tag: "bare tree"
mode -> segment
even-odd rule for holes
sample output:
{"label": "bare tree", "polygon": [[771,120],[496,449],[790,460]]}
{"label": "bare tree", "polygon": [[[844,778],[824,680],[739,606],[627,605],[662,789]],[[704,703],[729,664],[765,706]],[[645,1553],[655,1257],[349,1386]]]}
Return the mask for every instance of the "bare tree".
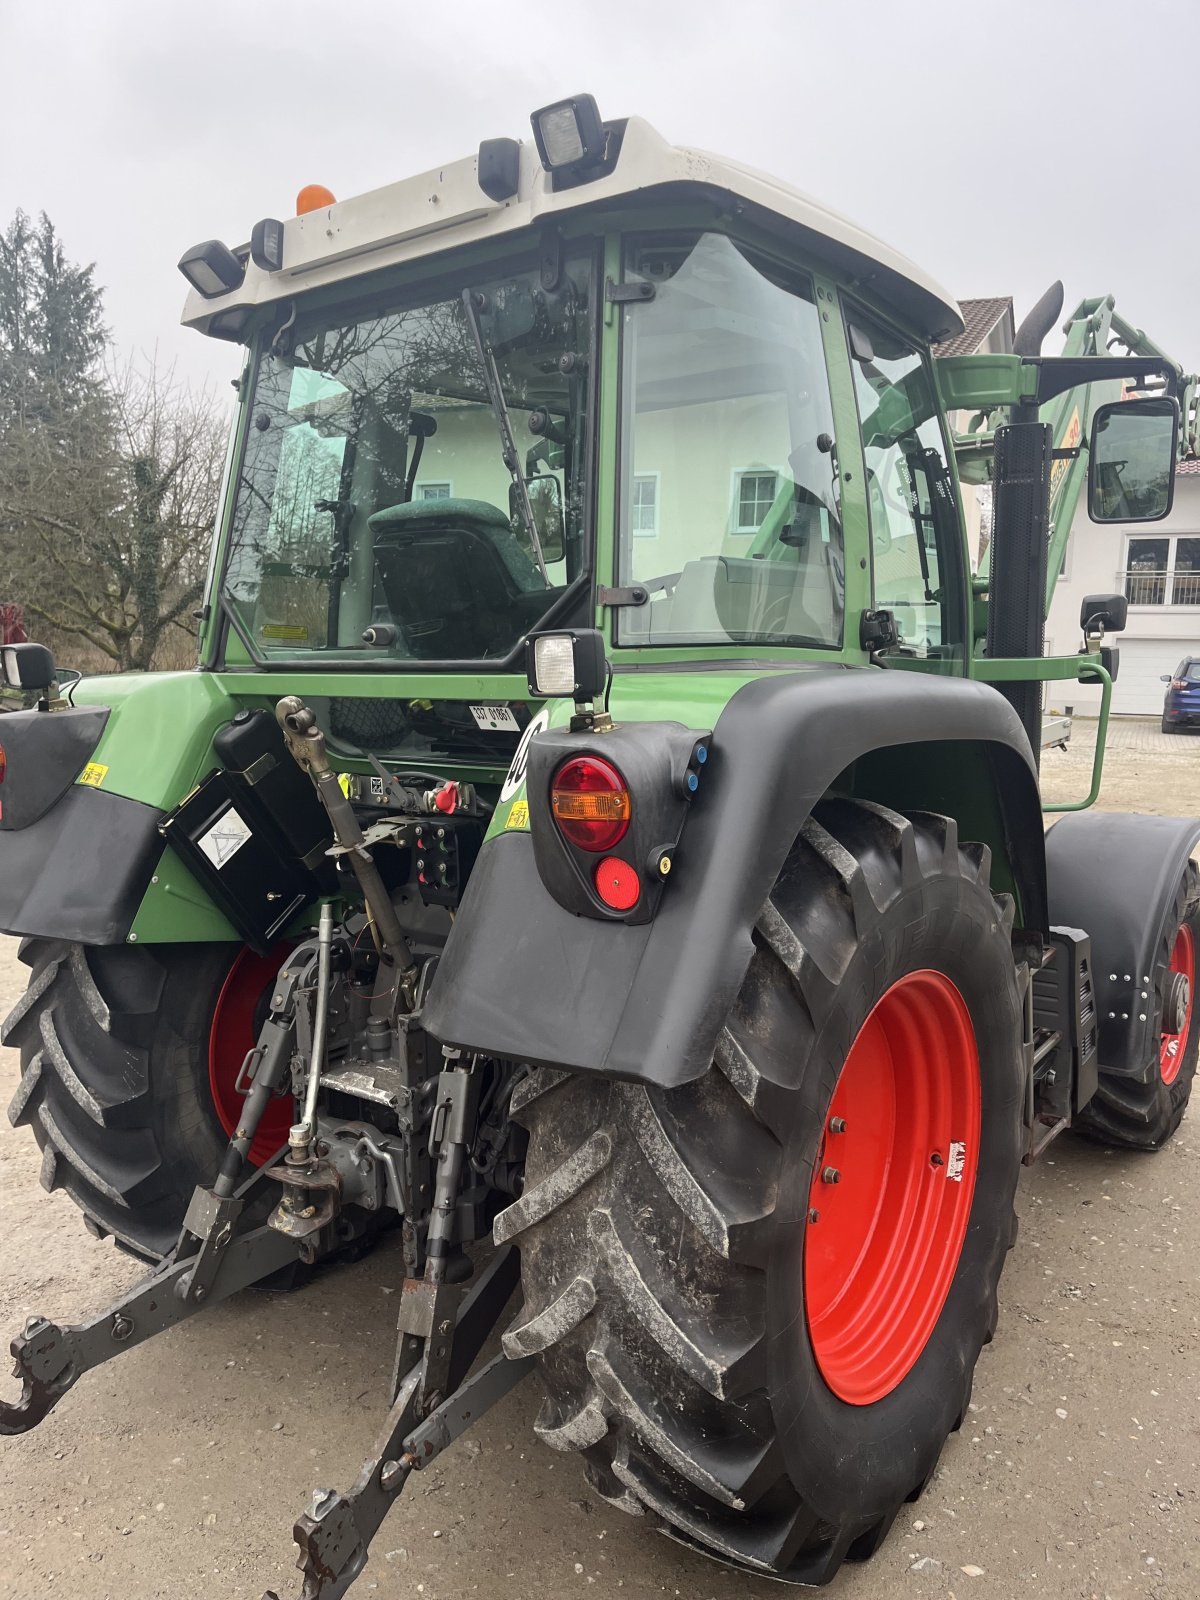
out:
{"label": "bare tree", "polygon": [[202,592],[224,458],[227,421],[210,391],[193,392],[156,368],[138,369],[132,364],[110,375],[104,391],[104,415],[63,442],[33,431],[24,435],[20,504],[0,502],[0,513],[24,523],[38,583],[24,604],[58,636],[86,640],[121,669],[149,669],[170,629],[193,631],[190,614]]}

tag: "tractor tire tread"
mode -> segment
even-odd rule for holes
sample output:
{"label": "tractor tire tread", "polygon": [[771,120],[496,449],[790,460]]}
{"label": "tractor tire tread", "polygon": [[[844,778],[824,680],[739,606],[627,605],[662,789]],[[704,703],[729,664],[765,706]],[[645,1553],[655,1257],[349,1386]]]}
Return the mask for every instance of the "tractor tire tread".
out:
{"label": "tractor tire tread", "polygon": [[[990,863],[987,847],[960,846],[954,820],[922,813],[911,819],[881,806],[838,801],[825,804],[806,825],[756,922],[752,963],[704,1078],[672,1090],[538,1067],[514,1097],[514,1115],[531,1133],[525,1195],[496,1219],[495,1238],[521,1246],[524,1307],[503,1340],[509,1355],[536,1354],[547,1395],[536,1429],[554,1448],[583,1451],[589,1480],[605,1501],[657,1519],[672,1538],[745,1569],[796,1583],[827,1583],[843,1560],[872,1554],[905,1502],[929,1481],[937,1456],[914,1463],[912,1481],[893,1506],[864,1525],[833,1526],[801,1498],[787,1473],[766,1394],[765,1231],[777,1205],[783,1147],[777,1135],[800,1092],[793,1068],[798,1039],[818,1028],[850,959],[889,905],[925,876],[950,871],[987,889]],[[989,893],[962,897],[990,907],[989,931],[1012,926],[1012,908]],[[983,1338],[996,1327],[995,1284],[973,1310]],[[969,1398],[969,1372],[947,1375],[961,1386],[961,1416]],[[1006,1220],[999,1251],[1016,1235]]]}

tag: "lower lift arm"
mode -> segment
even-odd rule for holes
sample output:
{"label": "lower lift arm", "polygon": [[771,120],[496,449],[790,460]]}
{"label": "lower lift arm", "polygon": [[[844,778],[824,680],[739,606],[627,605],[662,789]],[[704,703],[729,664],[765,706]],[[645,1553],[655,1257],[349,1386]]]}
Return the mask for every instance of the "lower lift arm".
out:
{"label": "lower lift arm", "polygon": [[[405,1280],[401,1296],[392,1404],[374,1453],[346,1495],[320,1490],[293,1528],[303,1580],[300,1600],[339,1600],[366,1565],[369,1544],[412,1473],[420,1471],[527,1375],[533,1360],[495,1357],[470,1377],[468,1372],[505,1308],[519,1277],[518,1255],[510,1245],[494,1253],[468,1291],[448,1281],[458,1184],[476,1111],[475,1063],[449,1050],[439,1081],[430,1144],[438,1156],[423,1278]],[[291,1061],[297,997],[310,984],[320,956],[311,943],[294,951],[276,984],[268,1017],[243,1070],[250,1078],[246,1104],[213,1187],[195,1189],[177,1244],[161,1265],[101,1313],[77,1325],[63,1326],[35,1317],[11,1346],[23,1393],[16,1403],[0,1402],[0,1434],[17,1435],[33,1429],[89,1369],[300,1259],[313,1260],[320,1251],[311,1232],[297,1238],[288,1205],[292,1184],[266,1226],[246,1226],[247,1205],[284,1170],[283,1152],[236,1188],[261,1112]]]}

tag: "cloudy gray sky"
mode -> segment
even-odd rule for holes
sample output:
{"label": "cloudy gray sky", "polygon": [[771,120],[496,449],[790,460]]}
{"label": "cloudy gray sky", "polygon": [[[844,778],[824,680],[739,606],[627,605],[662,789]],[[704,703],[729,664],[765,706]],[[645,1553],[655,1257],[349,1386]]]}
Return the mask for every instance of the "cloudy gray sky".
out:
{"label": "cloudy gray sky", "polygon": [[957,295],[1014,293],[1019,315],[1056,275],[1065,279],[1068,307],[1085,294],[1115,293],[1119,307],[1190,369],[1200,364],[1195,278],[1200,230],[1195,181],[1200,12],[1199,0],[1024,0],[972,5],[944,0],[696,0],[685,6],[654,0],[502,4],[502,0],[212,0],[186,5],[163,0],[0,0],[0,225],[19,207],[51,214],[73,259],[95,260],[113,335],[124,355],[154,352],[190,381],[223,385],[236,366],[232,351],[178,328],[184,285],[174,266],[185,246],[209,236],[240,242],[261,215],[288,215],[298,186],[318,180],[344,198],[472,151],[482,136],[528,136],[528,111],[568,92],[593,91],[604,115],[643,114],[670,139],[719,151],[771,171],[857,220],[919,261]]}

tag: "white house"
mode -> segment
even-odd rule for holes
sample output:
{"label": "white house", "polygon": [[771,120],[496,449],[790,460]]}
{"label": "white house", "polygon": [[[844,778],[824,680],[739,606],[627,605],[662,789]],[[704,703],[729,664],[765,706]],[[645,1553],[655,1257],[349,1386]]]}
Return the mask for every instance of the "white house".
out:
{"label": "white house", "polygon": [[[1200,654],[1200,459],[1179,463],[1172,511],[1162,522],[1125,525],[1092,523],[1082,494],[1074,517],[1064,571],[1057,586],[1047,621],[1047,652],[1055,654],[1071,654],[1080,643],[1080,608],[1086,595],[1123,592],[1129,600],[1128,627],[1119,637],[1120,669],[1112,700],[1115,713],[1160,715],[1165,691],[1160,677],[1172,674],[1185,654]],[[1092,711],[1099,705],[1099,689],[1062,685],[1050,691],[1079,710]]]}

